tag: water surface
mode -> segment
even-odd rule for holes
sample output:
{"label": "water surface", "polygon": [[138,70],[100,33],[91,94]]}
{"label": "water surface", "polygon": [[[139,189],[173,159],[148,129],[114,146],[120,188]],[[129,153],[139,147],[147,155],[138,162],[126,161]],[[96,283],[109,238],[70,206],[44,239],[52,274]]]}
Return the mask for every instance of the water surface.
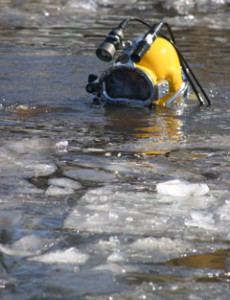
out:
{"label": "water surface", "polygon": [[[2,299],[204,299],[228,299],[230,274],[229,253],[230,198],[229,185],[230,181],[229,98],[229,1],[185,1],[142,1],[93,1],[37,1],[3,0],[0,5],[0,164],[1,168],[0,183],[0,242],[1,260],[0,291]],[[106,66],[94,56],[95,48],[109,31],[127,16],[137,16],[151,22],[156,22],[162,19],[168,21],[174,30],[177,42],[212,101],[212,107],[200,107],[192,94],[185,110],[158,109],[154,110],[109,108],[94,104],[91,97],[85,91],[88,74],[101,72]],[[156,184],[172,179],[178,179],[207,184],[210,190],[208,194],[196,197],[188,196],[175,197],[157,194]],[[130,36],[142,33],[144,28],[135,25],[126,34]]]}

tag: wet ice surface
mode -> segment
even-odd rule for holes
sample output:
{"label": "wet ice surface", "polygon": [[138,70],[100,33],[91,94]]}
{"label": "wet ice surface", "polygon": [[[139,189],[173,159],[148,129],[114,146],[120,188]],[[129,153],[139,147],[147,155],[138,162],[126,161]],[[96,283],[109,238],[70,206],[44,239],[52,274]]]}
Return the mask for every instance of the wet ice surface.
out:
{"label": "wet ice surface", "polygon": [[[122,1],[33,1],[33,5],[24,5],[22,1],[1,1],[0,97],[0,171],[0,254],[0,291],[2,299],[189,299],[199,298],[229,299],[229,250],[230,234],[229,119],[230,115],[228,83],[229,41],[227,1],[186,1],[188,5],[184,5],[184,1],[156,1],[156,10],[150,1],[133,1],[125,5]],[[83,91],[89,72],[97,73],[105,67],[94,58],[91,52],[111,26],[116,25],[124,15],[138,12],[138,16],[157,19],[162,18],[162,10],[169,22],[175,24],[177,35],[185,53],[212,99],[212,107],[199,108],[193,99],[183,112],[164,109],[157,110],[111,109],[92,104],[92,99]],[[202,37],[203,47],[193,42]],[[114,17],[122,10],[122,17]]]}

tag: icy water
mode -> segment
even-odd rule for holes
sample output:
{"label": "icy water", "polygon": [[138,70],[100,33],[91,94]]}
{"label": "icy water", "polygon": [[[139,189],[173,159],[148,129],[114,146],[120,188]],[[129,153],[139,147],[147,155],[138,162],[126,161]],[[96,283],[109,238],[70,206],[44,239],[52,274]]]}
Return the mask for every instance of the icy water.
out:
{"label": "icy water", "polygon": [[[0,5],[0,171],[0,299],[109,299],[229,299],[230,291],[230,144],[229,39],[230,33],[229,0],[158,1],[72,0],[1,0]],[[107,108],[94,104],[84,88],[89,73],[97,73],[107,67],[94,56],[95,48],[107,32],[127,16],[137,16],[153,23],[163,19],[172,26],[177,42],[213,102],[211,107],[200,107],[192,95],[187,107],[182,111],[163,109],[135,109]],[[168,195],[161,193],[160,184],[173,179],[176,189],[169,188]],[[143,26],[131,28],[129,34],[143,32]],[[206,183],[210,191],[202,190]],[[189,183],[198,184],[193,190]],[[181,185],[186,179],[186,186]]]}

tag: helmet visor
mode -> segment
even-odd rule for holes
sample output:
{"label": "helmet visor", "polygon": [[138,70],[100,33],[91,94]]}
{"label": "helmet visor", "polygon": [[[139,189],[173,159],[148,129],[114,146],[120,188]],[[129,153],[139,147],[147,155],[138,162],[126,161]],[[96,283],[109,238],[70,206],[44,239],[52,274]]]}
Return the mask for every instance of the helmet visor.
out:
{"label": "helmet visor", "polygon": [[144,106],[149,105],[153,99],[154,88],[152,83],[148,76],[142,71],[134,67],[120,66],[119,67],[115,67],[108,70],[103,74],[101,79],[103,90],[102,94],[105,100],[112,102],[130,102],[140,104]]}

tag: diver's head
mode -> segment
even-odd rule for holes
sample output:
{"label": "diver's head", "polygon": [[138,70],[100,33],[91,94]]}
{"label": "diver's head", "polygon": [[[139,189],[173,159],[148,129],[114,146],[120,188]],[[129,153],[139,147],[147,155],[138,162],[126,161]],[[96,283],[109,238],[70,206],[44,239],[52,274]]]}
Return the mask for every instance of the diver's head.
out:
{"label": "diver's head", "polygon": [[[111,62],[117,54],[117,57],[113,64],[108,67],[100,76],[90,74],[86,88],[87,92],[94,94],[98,100],[110,104],[116,104],[141,107],[149,107],[155,104],[160,105],[167,106],[180,103],[184,100],[187,94],[187,83],[192,81],[187,72],[188,67],[178,48],[175,44],[171,30],[167,23],[161,22],[152,26],[138,19],[126,19],[120,23],[118,27],[112,30],[97,49],[96,54],[98,58],[105,62]],[[123,42],[124,36],[124,30],[130,21],[139,21],[148,27],[148,32],[143,35],[125,43]],[[161,32],[162,26],[166,26],[169,30],[170,38]],[[198,97],[198,99],[202,105],[203,103]]]}

